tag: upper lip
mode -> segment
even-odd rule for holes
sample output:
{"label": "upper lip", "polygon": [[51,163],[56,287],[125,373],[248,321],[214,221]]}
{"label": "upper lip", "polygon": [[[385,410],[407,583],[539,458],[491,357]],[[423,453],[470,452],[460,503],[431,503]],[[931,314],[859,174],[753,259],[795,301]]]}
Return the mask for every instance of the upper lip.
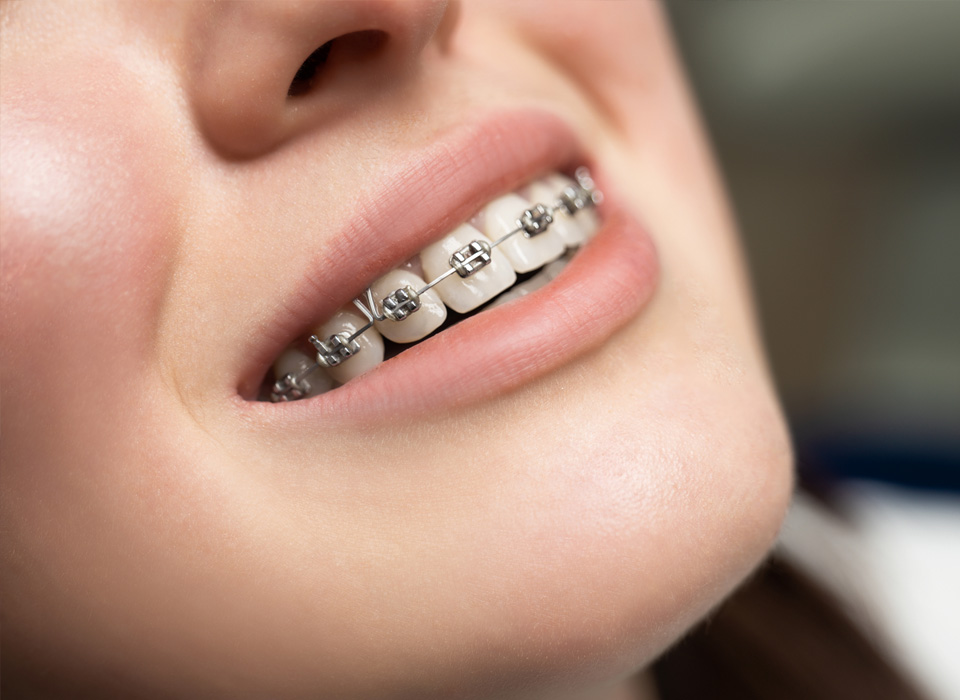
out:
{"label": "upper lip", "polygon": [[314,398],[291,403],[273,404],[243,400],[254,397],[268,367],[284,347],[361,293],[371,282],[461,223],[488,201],[548,171],[580,163],[592,168],[600,189],[610,193],[601,171],[584,155],[573,132],[561,119],[544,111],[522,111],[493,114],[440,136],[431,146],[400,163],[385,191],[366,192],[351,223],[337,236],[333,244],[303,262],[293,298],[284,301],[273,325],[251,338],[250,361],[237,392],[245,412],[260,420],[315,424],[315,420],[370,421],[450,407],[506,391],[561,364],[602,342],[641,310],[653,294],[660,271],[652,241],[637,219],[608,196],[604,205],[606,221],[600,232],[551,284],[519,301],[473,316],[415,346],[342,387]]}
{"label": "upper lip", "polygon": [[265,372],[284,347],[362,293],[370,283],[455,227],[491,199],[547,171],[580,161],[581,149],[571,129],[557,116],[537,109],[490,114],[440,135],[429,147],[401,161],[389,177],[385,191],[365,191],[358,200],[358,212],[330,244],[303,258],[294,292],[277,304],[278,312],[269,326],[250,334],[246,357],[250,359],[241,370],[238,394],[249,399],[256,395]]}

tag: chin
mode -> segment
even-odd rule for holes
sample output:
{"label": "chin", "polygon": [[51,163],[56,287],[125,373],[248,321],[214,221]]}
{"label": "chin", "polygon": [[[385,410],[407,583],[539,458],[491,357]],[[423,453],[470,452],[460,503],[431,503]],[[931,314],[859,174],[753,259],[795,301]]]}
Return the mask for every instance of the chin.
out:
{"label": "chin", "polygon": [[[530,415],[530,405],[544,405],[559,383],[584,390],[579,401],[564,401],[562,412],[533,412],[533,419],[553,420],[549,446],[520,430],[490,455],[510,476],[510,486],[497,488],[498,501],[484,505],[491,527],[469,539],[470,564],[448,574],[456,578],[453,611],[471,607],[473,614],[462,618],[451,612],[449,640],[467,640],[482,661],[474,678],[512,688],[515,696],[554,697],[550,694],[595,685],[642,670],[736,588],[764,558],[776,538],[792,489],[792,454],[782,419],[765,380],[689,384],[682,376],[648,381],[640,398],[606,390],[594,396],[577,382],[604,361],[531,389],[516,398],[518,414]],[[615,401],[620,414],[614,421],[603,408]]]}

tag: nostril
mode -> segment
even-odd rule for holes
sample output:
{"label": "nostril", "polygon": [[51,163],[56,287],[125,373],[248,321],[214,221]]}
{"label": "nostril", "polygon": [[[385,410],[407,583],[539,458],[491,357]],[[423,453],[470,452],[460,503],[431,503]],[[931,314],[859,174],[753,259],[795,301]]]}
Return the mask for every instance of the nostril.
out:
{"label": "nostril", "polygon": [[288,89],[288,96],[294,97],[305,94],[312,87],[318,71],[326,63],[334,41],[328,41],[313,52],[307,58],[298,69]]}
{"label": "nostril", "polygon": [[362,63],[367,59],[376,56],[387,42],[388,35],[384,32],[375,30],[365,30],[343,35],[325,43],[310,54],[298,69],[289,86],[287,93],[289,97],[297,97],[306,94],[316,86],[322,74],[334,64]]}

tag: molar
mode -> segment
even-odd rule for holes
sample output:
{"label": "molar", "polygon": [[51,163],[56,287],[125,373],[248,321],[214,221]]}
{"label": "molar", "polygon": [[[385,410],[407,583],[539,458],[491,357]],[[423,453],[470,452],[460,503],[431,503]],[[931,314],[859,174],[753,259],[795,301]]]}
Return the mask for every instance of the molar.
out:
{"label": "molar", "polygon": [[[401,321],[384,320],[375,322],[375,327],[385,337],[397,343],[411,343],[426,337],[443,323],[447,314],[446,307],[437,293],[431,288],[420,295],[420,308]],[[375,300],[379,303],[391,293],[406,286],[419,290],[427,284],[421,277],[406,269],[395,269],[383,276],[370,286]]]}
{"label": "molar", "polygon": [[[516,280],[516,274],[499,246],[490,251],[491,262],[470,276],[464,277],[454,274],[441,281],[435,288],[439,296],[448,307],[460,313],[471,311],[488,301],[512,285]],[[490,244],[489,240],[469,224],[462,224],[441,240],[425,248],[421,253],[422,266],[427,279],[435,279],[450,269],[450,257],[456,252],[476,240]]]}

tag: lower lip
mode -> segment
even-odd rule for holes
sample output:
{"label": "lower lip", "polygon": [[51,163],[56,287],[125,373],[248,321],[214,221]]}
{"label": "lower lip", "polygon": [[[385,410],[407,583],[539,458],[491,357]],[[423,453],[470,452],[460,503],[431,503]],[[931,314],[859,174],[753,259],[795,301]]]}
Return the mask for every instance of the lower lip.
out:
{"label": "lower lip", "polygon": [[279,420],[323,421],[325,425],[387,420],[416,417],[440,410],[448,410],[494,397],[535,379],[594,349],[641,312],[655,291],[660,268],[653,242],[641,223],[632,214],[608,204],[604,208],[605,222],[595,237],[577,254],[554,281],[527,296],[473,316],[401,353],[365,374],[332,391],[309,399],[281,404],[245,402],[248,410],[270,412]]}

